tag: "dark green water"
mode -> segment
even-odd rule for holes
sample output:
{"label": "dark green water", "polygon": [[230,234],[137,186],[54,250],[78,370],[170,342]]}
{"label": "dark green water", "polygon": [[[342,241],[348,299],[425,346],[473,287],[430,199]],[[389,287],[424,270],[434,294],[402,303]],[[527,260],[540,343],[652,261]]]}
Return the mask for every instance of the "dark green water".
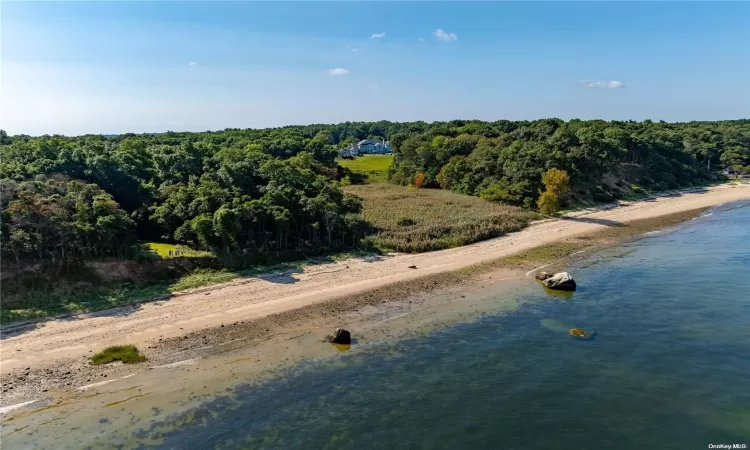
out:
{"label": "dark green water", "polygon": [[[342,355],[343,367],[330,368],[330,362],[310,363],[262,386],[241,388],[190,413],[204,417],[202,425],[189,425],[165,436],[163,448],[376,449],[459,449],[704,448],[713,443],[750,443],[750,206],[741,203],[714,208],[712,214],[693,221],[674,232],[654,234],[574,263],[570,268],[581,288],[570,300],[550,297],[532,284],[522,292],[525,302],[519,310],[444,329],[417,339],[375,345],[363,351]],[[567,334],[571,327],[594,328],[598,335],[591,341],[576,340]]]}

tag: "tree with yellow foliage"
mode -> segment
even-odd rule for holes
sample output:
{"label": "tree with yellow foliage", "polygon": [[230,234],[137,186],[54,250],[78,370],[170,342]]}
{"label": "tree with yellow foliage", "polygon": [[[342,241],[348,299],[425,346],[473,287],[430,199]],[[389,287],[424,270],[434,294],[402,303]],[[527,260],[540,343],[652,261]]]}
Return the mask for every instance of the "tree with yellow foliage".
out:
{"label": "tree with yellow foliage", "polygon": [[545,191],[542,192],[537,202],[540,212],[546,215],[550,215],[559,210],[560,206],[561,200],[570,190],[570,181],[568,173],[563,170],[552,168],[545,172],[542,176],[542,182],[545,186]]}

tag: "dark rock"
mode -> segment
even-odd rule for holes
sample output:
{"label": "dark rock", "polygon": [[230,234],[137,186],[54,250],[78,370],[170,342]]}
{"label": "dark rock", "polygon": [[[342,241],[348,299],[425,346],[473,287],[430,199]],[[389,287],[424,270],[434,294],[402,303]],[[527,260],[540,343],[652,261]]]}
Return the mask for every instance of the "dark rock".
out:
{"label": "dark rock", "polygon": [[348,345],[351,344],[351,337],[350,332],[342,328],[337,328],[332,335],[328,335],[328,341],[332,343],[339,344],[344,344]]}
{"label": "dark rock", "polygon": [[408,268],[413,269],[417,269],[417,266],[415,265],[410,265],[412,266],[408,266]]}
{"label": "dark rock", "polygon": [[544,280],[543,282],[547,288],[555,290],[568,291],[576,291],[576,283],[570,275],[566,272],[556,273],[555,275]]}
{"label": "dark rock", "polygon": [[542,271],[538,273],[537,273],[535,277],[538,280],[543,281],[553,276],[554,275],[548,272]]}

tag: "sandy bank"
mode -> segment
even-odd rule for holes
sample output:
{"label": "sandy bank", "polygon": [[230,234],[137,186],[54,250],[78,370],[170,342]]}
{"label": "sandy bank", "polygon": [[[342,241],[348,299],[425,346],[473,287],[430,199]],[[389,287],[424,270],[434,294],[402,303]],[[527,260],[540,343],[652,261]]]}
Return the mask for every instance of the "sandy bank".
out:
{"label": "sandy bank", "polygon": [[[76,386],[83,381],[99,381],[120,369],[116,367],[91,369],[85,366],[86,356],[110,345],[128,343],[140,346],[155,364],[167,364],[201,350],[216,351],[217,343],[238,342],[262,338],[265,333],[293,334],[297,330],[327,326],[331,319],[352,309],[374,306],[403,295],[404,288],[410,292],[424,292],[466,281],[466,274],[454,271],[465,267],[478,265],[544,245],[599,233],[604,237],[639,232],[639,228],[628,230],[623,224],[681,213],[750,197],[750,185],[716,187],[705,191],[624,204],[616,208],[578,212],[561,219],[539,222],[518,233],[464,247],[422,254],[371,257],[309,267],[298,272],[279,274],[274,277],[244,279],[186,294],[167,300],[94,313],[65,320],[49,321],[4,335],[0,360],[4,387],[10,377],[22,372],[31,374],[30,380],[55,379],[57,385]],[[3,402],[21,400],[24,395],[16,381],[14,388],[3,394]],[[514,270],[511,276],[522,276],[527,267],[520,263]],[[583,246],[598,242],[580,239],[573,244]],[[656,221],[648,226],[669,225]]]}

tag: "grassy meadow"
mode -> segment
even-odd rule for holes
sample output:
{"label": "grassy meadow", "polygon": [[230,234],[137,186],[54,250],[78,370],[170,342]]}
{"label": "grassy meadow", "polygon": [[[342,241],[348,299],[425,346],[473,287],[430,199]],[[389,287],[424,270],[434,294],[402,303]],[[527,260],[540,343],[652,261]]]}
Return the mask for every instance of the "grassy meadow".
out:
{"label": "grassy meadow", "polygon": [[178,245],[166,243],[148,242],[144,244],[148,250],[156,254],[163,259],[173,258],[178,256],[183,257],[210,257],[215,256],[213,253],[204,251],[195,250],[183,245]]}
{"label": "grassy meadow", "polygon": [[354,173],[363,177],[365,182],[370,183],[382,183],[387,181],[389,168],[393,159],[393,155],[365,155],[351,159],[341,159],[337,161],[339,165],[350,170]]}
{"label": "grassy meadow", "polygon": [[364,217],[374,229],[374,233],[366,239],[377,248],[405,252],[421,252],[456,247],[495,237],[524,228],[532,219],[537,218],[536,214],[516,207],[488,202],[477,197],[463,195],[442,190],[420,189],[411,189],[401,186],[385,184],[349,185],[345,191],[360,196],[364,201]]}

